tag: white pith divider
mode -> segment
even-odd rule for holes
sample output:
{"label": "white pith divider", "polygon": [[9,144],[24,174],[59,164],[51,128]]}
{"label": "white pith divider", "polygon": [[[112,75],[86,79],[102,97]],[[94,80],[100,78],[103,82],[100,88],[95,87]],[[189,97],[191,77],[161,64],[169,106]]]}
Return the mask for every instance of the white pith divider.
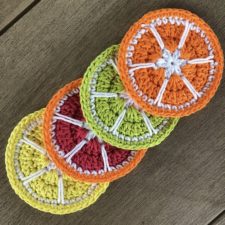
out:
{"label": "white pith divider", "polygon": [[[46,173],[54,169],[56,170],[58,177],[58,204],[60,204],[60,203],[64,205],[64,190],[62,172],[58,169],[56,169],[56,167],[54,163],[52,162],[51,161],[48,165],[41,169],[33,173],[26,177],[22,177],[21,180],[22,181],[24,185],[26,185],[32,181],[36,179]],[[24,135],[24,137],[20,140],[24,143],[30,146],[34,149],[41,153],[49,158],[46,151],[39,145],[36,143],[32,141]]]}

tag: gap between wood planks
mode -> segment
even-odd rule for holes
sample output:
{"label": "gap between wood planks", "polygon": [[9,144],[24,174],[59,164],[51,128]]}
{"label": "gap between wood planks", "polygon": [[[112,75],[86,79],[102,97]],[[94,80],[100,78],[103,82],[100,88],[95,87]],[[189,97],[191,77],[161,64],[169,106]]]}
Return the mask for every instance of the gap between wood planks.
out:
{"label": "gap between wood planks", "polygon": [[22,11],[10,21],[0,30],[0,36],[2,35],[9,29],[19,20],[27,13],[42,0],[35,0]]}
{"label": "gap between wood planks", "polygon": [[210,221],[207,225],[220,225],[220,221],[221,223],[224,218],[225,221],[225,208],[224,210],[220,212],[216,217],[215,215],[215,218]]}

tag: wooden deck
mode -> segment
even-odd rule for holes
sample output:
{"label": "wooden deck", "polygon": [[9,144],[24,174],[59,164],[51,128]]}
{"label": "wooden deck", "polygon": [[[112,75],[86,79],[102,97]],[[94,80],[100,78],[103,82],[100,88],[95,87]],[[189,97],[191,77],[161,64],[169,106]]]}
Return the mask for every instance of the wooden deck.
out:
{"label": "wooden deck", "polygon": [[11,188],[6,177],[4,158],[5,147],[10,133],[18,121],[24,116],[45,106],[53,94],[65,84],[81,76],[91,61],[102,51],[109,46],[120,42],[127,29],[146,12],[157,8],[170,7],[184,8],[193,11],[209,23],[216,33],[225,49],[225,0],[123,0],[37,0],[0,0],[0,9],[0,119],[0,225],[58,225],[62,224],[71,225],[225,225],[225,97],[225,89],[224,78],[215,97],[205,109],[189,117],[181,119],[178,125],[169,138],[157,147],[150,150],[138,168],[130,174],[124,178],[112,183],[106,193],[92,206],[80,212],[65,216],[56,216],[40,212],[32,208],[19,199]]}

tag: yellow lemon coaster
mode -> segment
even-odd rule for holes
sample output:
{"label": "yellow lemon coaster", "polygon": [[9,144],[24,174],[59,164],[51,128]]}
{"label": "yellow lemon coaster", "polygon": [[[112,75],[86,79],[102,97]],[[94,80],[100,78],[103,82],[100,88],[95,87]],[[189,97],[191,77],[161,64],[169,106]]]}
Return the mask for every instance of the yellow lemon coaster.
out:
{"label": "yellow lemon coaster", "polygon": [[104,193],[110,183],[85,183],[76,181],[62,173],[51,160],[47,154],[43,146],[42,124],[43,124],[43,110],[41,110],[24,117],[14,129],[9,139],[6,151],[6,169],[9,180],[12,187],[22,200],[23,200],[33,207],[45,212],[56,214],[68,214],[82,209],[87,207],[96,201],[102,193]]}

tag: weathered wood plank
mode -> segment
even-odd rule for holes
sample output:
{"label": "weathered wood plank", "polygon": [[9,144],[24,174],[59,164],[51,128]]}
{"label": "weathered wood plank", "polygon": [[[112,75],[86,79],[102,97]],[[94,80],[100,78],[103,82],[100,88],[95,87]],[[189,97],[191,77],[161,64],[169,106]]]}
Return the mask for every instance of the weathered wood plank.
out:
{"label": "weathered wood plank", "polygon": [[1,0],[0,3],[0,31],[2,30],[17,17],[30,5],[36,0]]}
{"label": "weathered wood plank", "polygon": [[1,76],[0,87],[0,141],[2,149],[0,156],[1,161],[0,166],[0,215],[2,224],[23,225],[25,220],[28,225],[47,224],[56,224],[107,225],[201,225],[207,224],[224,209],[225,203],[224,193],[225,179],[225,139],[224,116],[225,88],[224,81],[215,97],[208,107],[195,115],[182,119],[177,127],[170,137],[158,147],[151,149],[139,167],[129,175],[118,181],[113,183],[104,196],[95,204],[82,212],[60,217],[45,214],[33,209],[19,199],[10,188],[5,173],[3,160],[6,141],[14,125],[25,115],[45,106],[50,98],[60,87],[84,73],[85,69],[97,54],[112,44],[119,43],[129,26],[147,11],[164,7],[175,7],[189,9],[205,19],[214,29],[225,48],[224,12],[225,4],[224,0],[212,1],[208,0],[204,1],[193,0],[187,1],[169,0],[153,1],[141,0],[125,1],[113,0],[109,1],[103,0],[78,0],[50,1],[42,1],[5,33],[0,39],[0,72]]}

